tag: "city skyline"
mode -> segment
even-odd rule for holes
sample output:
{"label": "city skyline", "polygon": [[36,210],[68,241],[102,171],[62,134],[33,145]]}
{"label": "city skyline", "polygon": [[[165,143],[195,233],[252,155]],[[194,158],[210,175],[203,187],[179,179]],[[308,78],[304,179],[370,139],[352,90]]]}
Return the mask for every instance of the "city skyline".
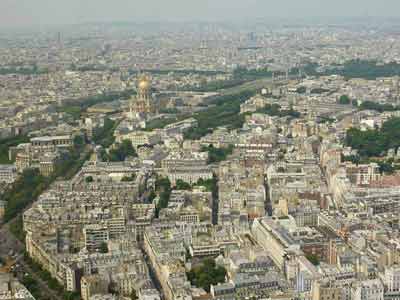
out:
{"label": "city skyline", "polygon": [[107,0],[0,0],[0,300],[396,300],[400,298],[400,20],[397,16],[400,6],[393,0],[340,0],[329,2],[325,0],[184,0]]}

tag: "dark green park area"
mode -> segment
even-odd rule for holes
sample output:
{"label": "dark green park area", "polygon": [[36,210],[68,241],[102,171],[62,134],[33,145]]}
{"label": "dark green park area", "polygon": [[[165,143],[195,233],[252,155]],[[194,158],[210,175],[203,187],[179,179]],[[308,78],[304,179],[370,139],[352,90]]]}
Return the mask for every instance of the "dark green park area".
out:
{"label": "dark green park area", "polygon": [[25,75],[35,75],[44,74],[48,73],[48,70],[44,69],[39,69],[37,65],[38,64],[34,64],[30,66],[25,66],[15,65],[11,66],[3,67],[0,68],[0,75],[8,75],[12,74]]}
{"label": "dark green park area", "polygon": [[350,60],[343,65],[328,71],[327,70],[327,74],[334,74],[341,75],[348,79],[352,78],[375,79],[381,77],[391,77],[400,75],[400,64],[393,62],[385,64],[378,64],[377,61],[371,60]]}
{"label": "dark green park area", "polygon": [[115,128],[118,126],[118,122],[115,121],[108,118],[107,117],[104,121],[104,126],[95,130],[92,138],[93,142],[106,148],[110,146],[114,143],[115,140],[114,133]]}
{"label": "dark green park area", "polygon": [[215,98],[208,104],[212,105],[207,109],[193,115],[193,116],[198,122],[198,127],[193,128],[185,133],[185,138],[194,140],[202,137],[211,132],[216,128],[222,126],[226,126],[232,129],[241,128],[245,120],[245,116],[240,114],[240,105],[248,99],[257,93],[254,91],[245,91],[232,95],[226,95]]}
{"label": "dark green park area", "polygon": [[378,157],[384,155],[390,148],[397,149],[400,145],[400,118],[392,118],[384,123],[380,129],[372,129],[364,131],[356,128],[352,128],[348,130],[346,136],[345,141],[346,145],[358,150],[361,157]]}
{"label": "dark green park area", "polygon": [[384,63],[379,63],[375,60],[353,59],[355,60],[349,60],[342,64],[333,65],[329,68],[322,71],[316,71],[320,66],[314,63],[309,63],[303,66],[302,69],[307,75],[312,76],[316,76],[339,75],[344,77],[347,79],[359,78],[371,80],[374,80],[378,78],[400,76],[400,65],[396,62]]}
{"label": "dark green park area", "polygon": [[294,110],[292,107],[286,110],[280,108],[282,107],[278,104],[274,103],[275,104],[267,104],[264,108],[257,110],[258,113],[262,113],[271,116],[287,117],[298,118],[300,117],[300,113]]}
{"label": "dark green park area", "polygon": [[364,131],[357,128],[351,128],[346,132],[345,143],[346,145],[358,150],[358,155],[344,157],[343,160],[352,162],[356,164],[374,162],[378,163],[382,172],[389,173],[393,173],[395,169],[392,164],[395,159],[386,159],[384,157],[389,149],[393,149],[397,150],[400,146],[400,117],[390,119],[383,124],[381,128],[377,129],[371,129]]}
{"label": "dark green park area", "polygon": [[122,99],[122,100],[126,100],[136,93],[132,90],[126,90],[121,92],[113,92],[105,93],[80,99],[75,99],[70,101],[66,101],[63,105],[57,108],[57,111],[67,113],[71,115],[75,120],[79,119],[82,115],[88,108],[92,106],[100,103],[111,102]]}
{"label": "dark green park area", "polygon": [[135,150],[132,145],[131,141],[127,140],[122,141],[122,143],[117,143],[113,148],[109,150],[108,154],[104,149],[101,154],[102,158],[103,161],[118,162],[124,161],[128,157],[137,157],[137,154]]}
{"label": "dark green park area", "polygon": [[222,148],[216,148],[212,145],[208,145],[210,146],[206,146],[202,147],[202,151],[207,152],[208,152],[209,157],[208,158],[208,163],[215,163],[223,161],[227,159],[228,155],[232,154],[234,147],[233,145],[228,146],[230,147]]}
{"label": "dark green park area", "polygon": [[25,135],[20,135],[18,136],[9,138],[1,139],[0,142],[0,164],[8,164],[12,163],[9,159],[9,157],[8,152],[10,147],[16,146],[22,143],[24,143],[29,142],[29,138]]}
{"label": "dark green park area", "polygon": [[[198,139],[211,132],[216,128],[222,126],[226,126],[230,128],[241,128],[245,120],[245,116],[240,114],[240,104],[256,94],[256,91],[243,91],[235,94],[218,96],[210,100],[207,104],[211,106],[200,112],[194,114],[192,117],[198,121],[199,126],[191,129],[185,133],[185,139]],[[188,115],[182,115],[175,118],[159,119],[153,121],[147,126],[147,130],[162,128],[172,123],[180,121],[188,117]]]}
{"label": "dark green park area", "polygon": [[225,282],[226,271],[224,267],[216,265],[214,259],[204,259],[200,265],[196,266],[190,271],[187,274],[189,280],[194,286],[204,288],[208,293],[210,290],[210,286]]}

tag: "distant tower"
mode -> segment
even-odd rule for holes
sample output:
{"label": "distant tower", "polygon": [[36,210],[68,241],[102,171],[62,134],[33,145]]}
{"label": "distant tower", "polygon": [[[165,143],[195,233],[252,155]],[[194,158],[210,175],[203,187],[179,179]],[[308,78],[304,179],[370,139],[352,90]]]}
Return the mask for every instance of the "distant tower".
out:
{"label": "distant tower", "polygon": [[61,32],[58,32],[57,35],[57,44],[59,48],[60,46],[61,48],[62,44]]}
{"label": "distant tower", "polygon": [[400,80],[399,76],[396,76],[396,99],[397,105],[400,105]]}
{"label": "distant tower", "polygon": [[155,107],[151,91],[151,81],[149,76],[142,74],[144,75],[140,75],[137,81],[137,93],[136,97],[132,98],[130,105],[130,116],[134,118],[137,117],[141,118],[145,118],[149,114],[155,113],[156,110]]}

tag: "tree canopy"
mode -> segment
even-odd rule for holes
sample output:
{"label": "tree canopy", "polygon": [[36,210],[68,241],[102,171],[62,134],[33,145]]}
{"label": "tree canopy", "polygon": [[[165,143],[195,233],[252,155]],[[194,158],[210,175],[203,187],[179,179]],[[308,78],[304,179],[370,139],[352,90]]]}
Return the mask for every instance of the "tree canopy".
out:
{"label": "tree canopy", "polygon": [[263,108],[257,110],[258,113],[263,113],[272,116],[276,116],[283,117],[288,116],[294,118],[298,118],[300,117],[300,113],[294,110],[293,110],[292,106],[290,109],[286,110],[281,110],[281,106],[279,104],[273,103],[275,104],[268,104]]}
{"label": "tree canopy", "polygon": [[114,162],[120,161],[124,161],[127,157],[137,157],[137,154],[135,150],[132,145],[131,141],[127,140],[123,140],[119,145],[118,143],[116,147],[110,150],[108,156],[108,160]]}
{"label": "tree canopy", "polygon": [[193,116],[198,122],[198,127],[188,130],[185,134],[185,139],[198,139],[212,132],[213,129],[222,126],[226,126],[233,129],[242,127],[245,119],[243,115],[239,115],[240,111],[240,104],[241,104],[256,93],[252,91],[245,91],[232,95],[219,96],[209,103],[212,106],[203,111],[197,113]]}
{"label": "tree canopy", "polygon": [[364,101],[358,106],[360,110],[375,110],[379,112],[391,111],[395,111],[400,110],[400,108],[399,106],[395,106],[391,104],[381,104],[376,102],[368,101]]}
{"label": "tree canopy", "polygon": [[202,148],[202,151],[207,151],[209,156],[208,161],[208,163],[213,163],[220,162],[226,160],[227,156],[233,153],[233,145],[228,146],[230,147],[224,148],[216,148],[212,145],[210,145],[210,146]]}
{"label": "tree canopy", "polygon": [[101,145],[106,148],[113,144],[115,140],[114,134],[114,130],[117,125],[118,124],[114,121],[108,118],[107,117],[104,121],[104,126],[95,130],[93,136],[93,140],[96,144]]}
{"label": "tree canopy", "polygon": [[345,140],[346,145],[350,146],[354,149],[358,150],[360,157],[366,157],[381,156],[387,152],[390,148],[397,149],[400,145],[400,118],[396,117],[389,120],[384,123],[380,129],[373,129],[362,131],[356,128],[350,128],[347,132]]}
{"label": "tree canopy", "polygon": [[210,290],[210,286],[225,282],[226,270],[220,266],[216,266],[214,259],[205,259],[200,266],[196,266],[187,274],[189,280],[194,286],[204,288],[208,293]]}
{"label": "tree canopy", "polygon": [[50,180],[44,177],[40,174],[38,169],[26,169],[18,179],[13,183],[11,187],[4,192],[3,198],[6,202],[6,208],[4,217],[4,221],[8,221],[19,214],[22,210],[32,202],[36,200],[39,195],[49,186]]}
{"label": "tree canopy", "polygon": [[136,92],[132,90],[126,90],[121,92],[110,92],[98,95],[89,96],[85,98],[78,99],[67,101],[64,105],[57,108],[57,111],[62,112],[68,113],[75,119],[79,119],[82,115],[89,107],[100,103],[109,102],[115,101],[119,99],[123,99],[127,100]]}
{"label": "tree canopy", "polygon": [[0,141],[0,164],[8,164],[12,162],[9,159],[8,152],[10,147],[15,146],[16,146],[21,143],[24,143],[29,141],[28,137],[24,135],[20,135],[18,136],[2,139]]}
{"label": "tree canopy", "polygon": [[158,216],[160,210],[164,208],[168,207],[168,203],[170,198],[171,192],[171,184],[170,180],[166,177],[165,178],[159,177],[156,181],[156,190],[159,194],[160,199],[156,207],[156,216]]}
{"label": "tree canopy", "polygon": [[318,266],[320,264],[320,260],[319,259],[316,255],[312,254],[308,254],[307,256],[306,254],[306,257],[313,265]]}
{"label": "tree canopy", "polygon": [[350,98],[346,95],[343,95],[339,98],[338,103],[344,105],[349,105],[351,102]]}
{"label": "tree canopy", "polygon": [[188,183],[180,179],[176,180],[176,182],[175,189],[178,190],[191,190],[192,186]]}

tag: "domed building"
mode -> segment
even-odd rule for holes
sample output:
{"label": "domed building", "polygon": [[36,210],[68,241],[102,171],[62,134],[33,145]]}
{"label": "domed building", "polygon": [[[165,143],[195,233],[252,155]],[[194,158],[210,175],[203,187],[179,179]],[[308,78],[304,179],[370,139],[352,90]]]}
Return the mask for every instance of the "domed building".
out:
{"label": "domed building", "polygon": [[132,100],[130,104],[130,116],[133,118],[146,118],[147,114],[152,114],[156,112],[156,109],[151,89],[152,88],[151,84],[151,80],[149,76],[142,74],[144,75],[140,75],[137,81],[137,95]]}

